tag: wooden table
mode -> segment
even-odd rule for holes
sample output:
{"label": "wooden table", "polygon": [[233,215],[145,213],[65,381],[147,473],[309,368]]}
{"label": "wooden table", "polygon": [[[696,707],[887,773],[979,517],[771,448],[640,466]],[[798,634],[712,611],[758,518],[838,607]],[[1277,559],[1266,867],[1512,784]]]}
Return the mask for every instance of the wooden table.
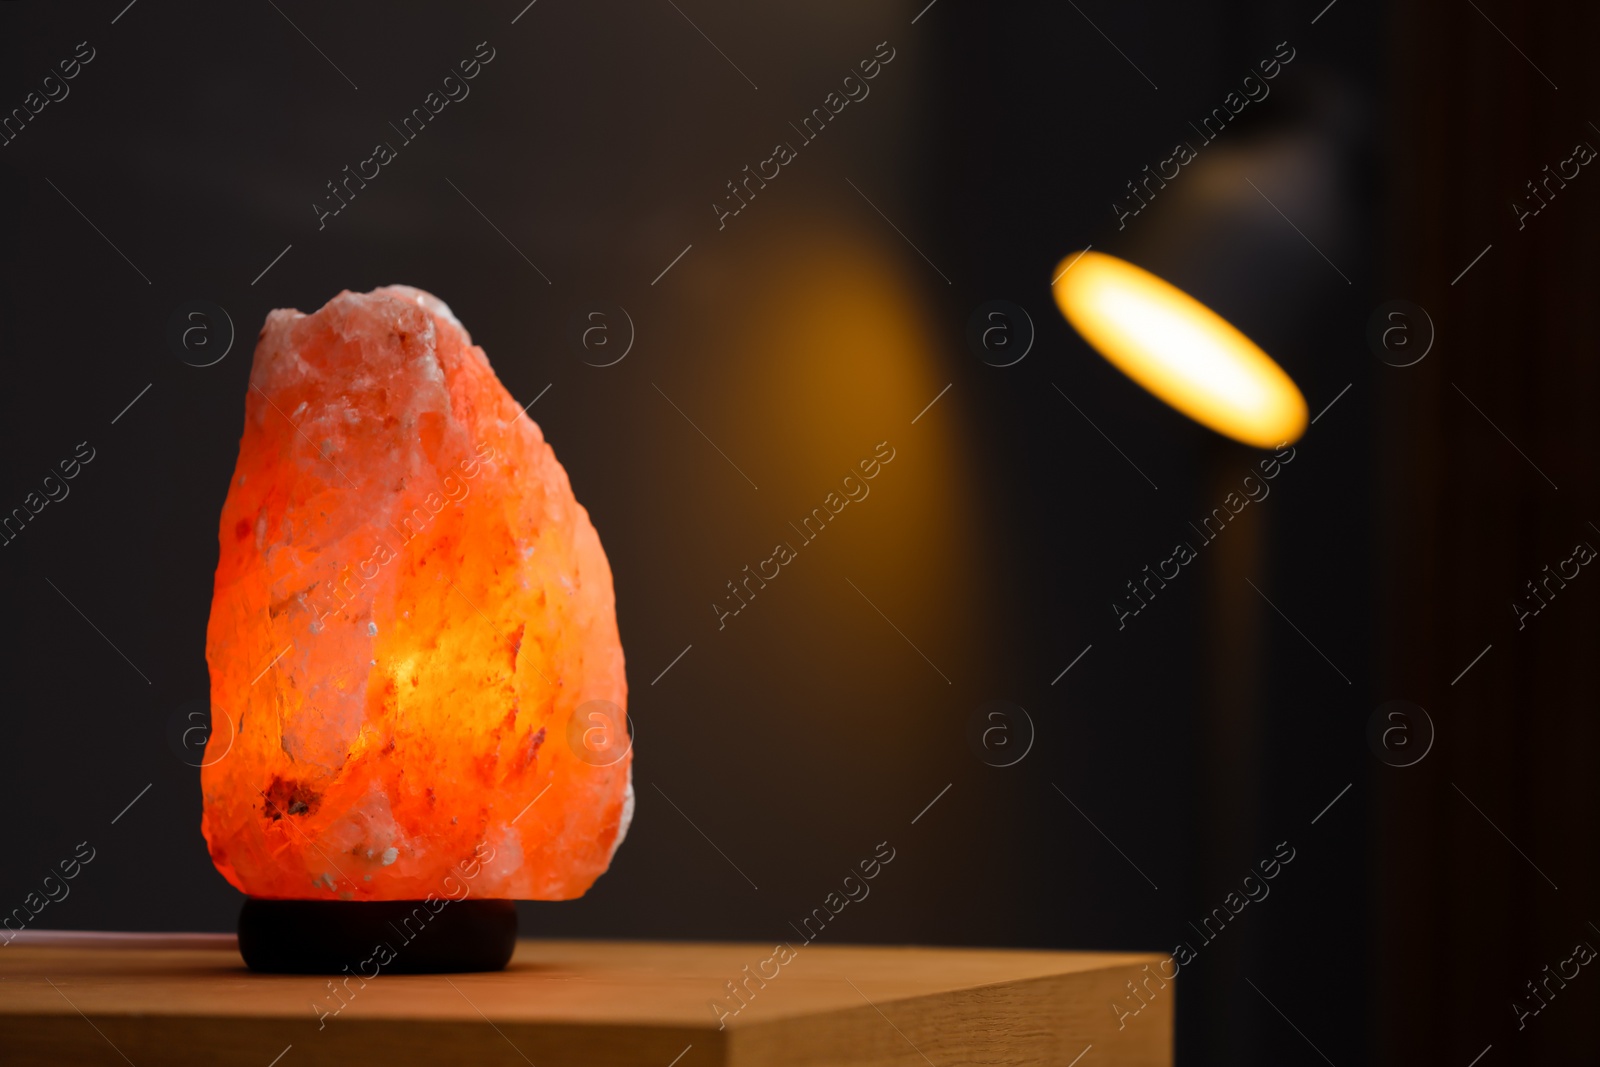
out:
{"label": "wooden table", "polygon": [[0,1063],[289,1067],[368,1064],[453,1064],[555,1067],[757,1067],[1014,1064],[1091,1067],[1171,1064],[1174,983],[1149,982],[1146,1008],[1122,1019],[1112,1005],[1137,1006],[1125,984],[1155,972],[1158,955],[887,947],[803,946],[785,963],[769,945],[523,940],[506,972],[444,976],[379,975],[371,980],[259,975],[244,970],[231,935],[24,935],[0,949]]}

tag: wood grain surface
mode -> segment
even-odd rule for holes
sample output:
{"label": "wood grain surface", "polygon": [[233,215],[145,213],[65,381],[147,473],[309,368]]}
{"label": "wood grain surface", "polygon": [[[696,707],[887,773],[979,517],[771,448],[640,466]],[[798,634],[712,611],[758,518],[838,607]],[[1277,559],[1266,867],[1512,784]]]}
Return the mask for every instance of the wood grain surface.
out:
{"label": "wood grain surface", "polygon": [[780,968],[771,945],[526,940],[505,972],[443,976],[379,975],[371,980],[261,975],[244,970],[231,937],[202,935],[40,935],[21,937],[0,949],[0,1062],[7,1064],[249,1065],[253,1067],[375,1064],[585,1065],[627,1067],[959,1065],[1170,1065],[1174,982],[1155,990],[1143,1012],[1120,1020],[1112,1004],[1132,1005],[1126,984],[1153,974],[1159,955],[896,947],[804,946]]}

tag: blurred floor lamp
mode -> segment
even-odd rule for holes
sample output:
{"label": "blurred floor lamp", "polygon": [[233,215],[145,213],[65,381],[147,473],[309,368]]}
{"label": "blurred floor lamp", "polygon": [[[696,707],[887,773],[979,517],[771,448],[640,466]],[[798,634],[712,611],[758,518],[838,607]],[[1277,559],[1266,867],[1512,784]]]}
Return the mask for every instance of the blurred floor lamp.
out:
{"label": "blurred floor lamp", "polygon": [[[1308,406],[1289,374],[1238,328],[1179,287],[1123,259],[1086,249],[1068,256],[1055,270],[1054,297],[1061,312],[1083,339],[1117,369],[1171,407],[1221,435],[1253,448],[1275,449],[1298,440],[1307,427]],[[1216,535],[1218,545],[1209,552],[1217,561],[1204,609],[1210,616],[1207,664],[1211,726],[1200,731],[1206,742],[1208,767],[1215,768],[1208,817],[1250,839],[1254,830],[1255,794],[1259,787],[1259,682],[1262,666],[1260,603],[1241,578],[1262,586],[1263,533],[1258,509],[1222,524],[1229,536]],[[1213,446],[1204,462],[1204,500],[1222,501],[1239,480],[1240,457]],[[1219,854],[1218,842],[1208,841],[1205,865],[1237,866],[1243,858]],[[1249,264],[1224,260],[1223,269],[1246,270]],[[1243,460],[1247,473],[1255,459]]]}
{"label": "blurred floor lamp", "polygon": [[[1161,211],[1105,241],[1142,266],[1090,249],[1068,255],[1052,272],[1056,304],[1077,332],[1107,360],[1163,402],[1231,440],[1263,450],[1294,442],[1307,428],[1307,404],[1291,376],[1248,337],[1207,304],[1222,308],[1271,344],[1280,340],[1291,366],[1305,367],[1304,354],[1315,342],[1304,325],[1315,320],[1329,279],[1311,268],[1326,269],[1286,220],[1285,210],[1318,235],[1341,231],[1352,210],[1337,178],[1344,147],[1328,119],[1325,113],[1275,136],[1215,146],[1162,196]],[[1260,509],[1246,509],[1206,553],[1214,559],[1203,608],[1206,633],[1204,720],[1195,725],[1202,748],[1201,879],[1216,885],[1235,867],[1248,866],[1258,836],[1263,762],[1262,682],[1266,667],[1262,635],[1267,606],[1245,579],[1266,591],[1263,570],[1267,530]],[[1201,508],[1221,502],[1260,459],[1213,437],[1202,461]],[[1219,946],[1220,979],[1201,989],[1200,1013],[1226,1012],[1226,994],[1251,948],[1247,939]],[[1243,1036],[1216,1030],[1203,1035],[1207,1058],[1240,1053]]]}

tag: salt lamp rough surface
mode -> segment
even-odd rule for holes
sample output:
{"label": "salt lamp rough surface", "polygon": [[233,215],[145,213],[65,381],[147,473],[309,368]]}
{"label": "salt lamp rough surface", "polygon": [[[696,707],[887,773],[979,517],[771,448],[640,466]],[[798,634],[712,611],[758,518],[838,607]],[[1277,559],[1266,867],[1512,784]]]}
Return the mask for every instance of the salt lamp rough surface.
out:
{"label": "salt lamp rough surface", "polygon": [[394,285],[365,294],[343,292],[315,313],[271,311],[255,352],[238,463],[222,510],[219,560],[207,637],[214,725],[202,774],[204,831],[215,866],[231,884],[253,897],[358,901],[472,897],[553,900],[579,897],[608,866],[632,815],[631,744],[625,732],[626,686],[610,570],[597,534],[542,433],[498,381],[489,362],[445,304],[421,290]]}

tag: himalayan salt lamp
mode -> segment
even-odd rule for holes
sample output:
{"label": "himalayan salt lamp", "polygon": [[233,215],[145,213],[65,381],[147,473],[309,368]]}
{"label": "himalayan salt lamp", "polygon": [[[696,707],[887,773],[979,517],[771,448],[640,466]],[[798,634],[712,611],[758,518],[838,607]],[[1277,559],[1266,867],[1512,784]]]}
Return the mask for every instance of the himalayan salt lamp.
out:
{"label": "himalayan salt lamp", "polygon": [[444,303],[417,289],[394,285],[365,294],[343,292],[314,314],[282,309],[269,313],[254,356],[238,462],[221,514],[220,552],[206,642],[215,722],[202,775],[204,834],[218,872],[249,897],[240,919],[241,952],[254,969],[315,972],[369,965],[395,970],[498,969],[508,960],[515,936],[514,899],[561,900],[580,897],[607,868],[629,825],[634,801],[624,670],[609,567],[595,530],[541,432],[499,382],[487,359]]}

